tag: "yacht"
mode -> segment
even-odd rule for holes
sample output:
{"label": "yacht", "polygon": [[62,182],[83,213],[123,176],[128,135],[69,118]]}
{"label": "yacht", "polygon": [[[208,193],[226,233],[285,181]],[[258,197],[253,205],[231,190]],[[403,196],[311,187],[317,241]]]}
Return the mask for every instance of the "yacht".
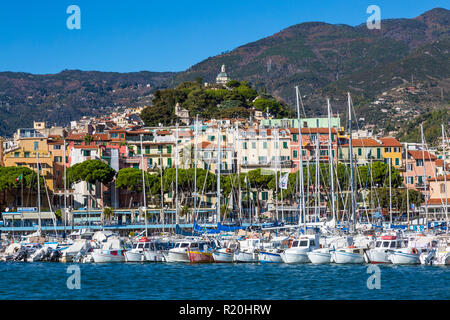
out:
{"label": "yacht", "polygon": [[216,248],[212,253],[214,261],[217,263],[232,263],[233,261],[233,256],[238,247],[237,243],[233,241],[228,241],[222,246]]}
{"label": "yacht", "polygon": [[361,264],[365,262],[365,257],[364,259],[365,253],[363,252],[367,249],[363,247],[350,246],[347,246],[347,247],[329,250],[331,251],[331,258],[334,263],[341,264]]}
{"label": "yacht", "polygon": [[143,237],[139,238],[138,242],[134,243],[132,249],[128,251],[125,252],[125,261],[128,262],[140,262],[145,261],[145,257],[144,252],[150,249],[150,240],[146,237]]}
{"label": "yacht", "polygon": [[188,256],[187,252],[193,240],[183,240],[176,243],[174,248],[173,248],[169,250],[165,254],[165,260],[168,262],[190,262],[189,256]]}
{"label": "yacht", "polygon": [[254,263],[259,261],[259,257],[258,253],[261,247],[261,239],[257,238],[250,239],[240,240],[238,250],[235,251],[233,257],[233,261],[237,262],[248,263]]}
{"label": "yacht", "polygon": [[126,251],[122,242],[119,238],[113,237],[107,240],[100,249],[95,249],[92,253],[92,259],[95,263],[112,262],[125,262],[125,256],[124,254]]}
{"label": "yacht", "polygon": [[196,242],[191,242],[190,245],[187,250],[187,254],[190,262],[193,263],[209,263],[214,262],[213,256],[212,255],[212,251],[215,247],[213,242],[207,241],[194,241]]}
{"label": "yacht", "polygon": [[388,257],[391,252],[396,249],[401,249],[399,248],[405,247],[405,240],[403,240],[396,235],[382,235],[377,239],[376,239],[374,248],[372,248],[366,251],[368,260],[369,263],[376,264],[385,263],[390,264],[391,262]]}
{"label": "yacht", "polygon": [[284,263],[309,263],[310,261],[309,256],[308,258],[308,253],[314,250],[319,248],[319,235],[315,234],[316,235],[308,235],[302,236],[293,240],[291,245],[289,248],[285,249],[283,253],[281,253],[281,258]]}

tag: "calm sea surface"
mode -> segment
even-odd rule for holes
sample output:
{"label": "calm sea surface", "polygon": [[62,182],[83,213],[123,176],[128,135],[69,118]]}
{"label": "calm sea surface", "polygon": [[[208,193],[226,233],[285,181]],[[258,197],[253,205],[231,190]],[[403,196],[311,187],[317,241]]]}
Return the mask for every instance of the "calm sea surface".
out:
{"label": "calm sea surface", "polygon": [[367,289],[367,278],[372,275],[367,273],[368,265],[311,265],[261,264],[205,264],[201,265],[164,263],[151,264],[137,263],[101,264],[79,264],[81,289],[67,289],[67,280],[73,273],[67,273],[67,268],[73,264],[41,262],[35,263],[11,262],[1,262],[0,267],[0,299],[164,299],[274,299],[431,299],[450,299],[450,268],[434,266],[380,266],[381,274],[381,289]]}

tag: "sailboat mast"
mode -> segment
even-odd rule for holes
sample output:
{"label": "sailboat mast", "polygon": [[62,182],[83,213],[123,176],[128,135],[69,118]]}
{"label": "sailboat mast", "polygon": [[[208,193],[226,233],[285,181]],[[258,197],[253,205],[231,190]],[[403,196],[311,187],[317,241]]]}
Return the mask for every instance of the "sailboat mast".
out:
{"label": "sailboat mast", "polygon": [[353,168],[353,159],[352,138],[352,118],[351,101],[350,92],[348,92],[348,105],[349,117],[348,121],[349,129],[349,151],[350,165],[351,187],[351,198],[352,226],[352,232],[356,232],[356,218],[355,205],[356,207],[355,198],[354,173]]}
{"label": "sailboat mast", "polygon": [[391,225],[393,221],[392,212],[392,193],[391,176],[391,172],[392,160],[391,158],[387,158],[389,159],[389,205],[390,219],[390,223]]}
{"label": "sailboat mast", "polygon": [[195,128],[195,137],[194,156],[194,217],[196,216],[195,209],[196,211],[197,205],[197,170],[198,150],[198,114],[196,115]]}
{"label": "sailboat mast", "polygon": [[446,160],[446,153],[445,134],[444,126],[442,123],[441,128],[442,133],[443,153],[443,166],[444,182],[445,202],[445,214],[447,222],[447,229],[446,233],[448,234],[449,225],[448,210],[448,204],[447,185],[447,179]]}
{"label": "sailboat mast", "polygon": [[146,192],[145,177],[144,172],[144,168],[143,143],[143,136],[144,135],[140,134],[141,155],[141,165],[142,179],[143,199],[144,214],[145,224],[145,235],[148,236],[147,217],[147,209]]}
{"label": "sailboat mast", "polygon": [[178,126],[178,121],[176,124],[176,133],[175,156],[176,177],[176,184],[175,195],[176,193],[175,202],[176,203],[175,206],[176,206],[175,211],[175,218],[176,224],[179,224],[179,211],[178,209],[179,205],[178,200],[179,202],[178,187],[178,165],[179,161],[178,144],[178,134],[179,129]]}
{"label": "sailboat mast", "polygon": [[425,147],[423,131],[423,126],[422,124],[420,125],[421,131],[421,136],[422,150],[423,170],[423,178],[425,201],[425,212],[426,228],[428,231],[428,210],[427,199],[426,182],[425,184],[426,174],[425,155]]}
{"label": "sailboat mast", "polygon": [[217,158],[217,200],[216,204],[217,208],[217,215],[216,220],[218,224],[220,221],[220,205],[221,201],[220,192],[221,187],[220,184],[221,161],[221,143],[220,139],[221,133],[220,127],[218,124],[218,130],[217,135],[218,139],[217,140],[218,147]]}
{"label": "sailboat mast", "polygon": [[240,164],[241,159],[240,150],[241,150],[240,145],[240,140],[238,124],[236,123],[235,131],[235,135],[237,138],[237,160],[238,180],[238,197],[239,217],[239,221],[241,221],[242,217],[242,203],[241,184],[241,162]]}
{"label": "sailboat mast", "polygon": [[327,99],[328,118],[329,140],[328,148],[329,148],[329,160],[330,182],[330,193],[332,209],[332,213],[333,221],[337,221],[335,219],[335,207],[334,192],[334,188],[333,161],[334,161],[332,151],[332,144],[331,123],[331,109],[329,99]]}
{"label": "sailboat mast", "polygon": [[40,190],[40,175],[39,156],[39,142],[34,142],[35,152],[36,150],[37,168],[37,179],[38,199],[38,230],[40,236],[41,228],[41,214],[40,216],[41,209]]}
{"label": "sailboat mast", "polygon": [[[302,144],[301,121],[300,114],[299,97],[299,93],[298,86],[295,87],[296,91],[297,114],[297,115],[299,135],[298,139],[299,149],[298,155],[299,159],[299,164],[298,168],[299,172],[299,178],[300,187],[299,185],[300,195],[299,203],[302,213],[304,227],[304,231],[306,234],[306,215],[304,195],[304,188],[303,165],[303,155]],[[299,227],[301,223],[300,215],[299,216]]]}
{"label": "sailboat mast", "polygon": [[410,219],[410,211],[409,196],[408,179],[409,181],[408,168],[408,157],[409,159],[408,152],[408,143],[406,143],[405,145],[406,153],[405,151],[406,167],[405,169],[406,173],[406,191],[407,209],[407,221],[408,227],[409,229]]}

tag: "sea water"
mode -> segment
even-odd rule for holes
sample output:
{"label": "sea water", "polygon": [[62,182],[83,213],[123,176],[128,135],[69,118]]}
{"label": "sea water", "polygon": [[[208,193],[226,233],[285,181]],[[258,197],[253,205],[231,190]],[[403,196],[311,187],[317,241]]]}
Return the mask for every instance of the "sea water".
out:
{"label": "sea water", "polygon": [[[373,271],[368,272],[369,265],[314,265],[310,264],[298,265],[276,264],[192,264],[170,263],[133,263],[71,264],[44,262],[27,263],[23,262],[0,262],[0,299],[159,299],[163,300],[176,299],[210,299],[214,300],[227,299],[287,299],[446,299],[450,299],[450,268],[445,266],[420,266],[381,265],[378,274],[379,288],[369,289],[368,282],[373,282]],[[69,278],[74,274],[69,267],[75,265],[79,267],[79,289],[74,288]]]}

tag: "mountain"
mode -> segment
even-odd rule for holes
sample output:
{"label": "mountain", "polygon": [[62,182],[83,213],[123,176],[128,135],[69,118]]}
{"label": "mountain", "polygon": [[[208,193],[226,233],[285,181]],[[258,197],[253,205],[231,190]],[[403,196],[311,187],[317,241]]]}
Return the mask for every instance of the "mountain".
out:
{"label": "mountain", "polygon": [[173,76],[173,73],[146,72],[124,73],[66,70],[57,74],[37,75],[26,73],[0,72],[0,136],[11,136],[18,127],[31,127],[34,121],[46,121],[51,125],[55,123],[64,125],[85,115],[96,115],[111,111],[118,106],[136,106],[150,104],[152,92]]}
{"label": "mountain", "polygon": [[[38,75],[4,72],[0,74],[0,135],[11,135],[16,128],[30,125],[31,119],[48,121],[62,124],[86,114],[95,114],[120,105],[148,105],[155,89],[174,87],[186,81],[194,81],[199,78],[207,82],[214,82],[222,64],[226,65],[228,75],[239,81],[247,81],[259,91],[265,91],[292,106],[296,103],[294,86],[299,86],[308,117],[326,114],[325,98],[330,96],[333,111],[343,112],[346,108],[345,92],[350,91],[358,111],[373,124],[377,124],[381,113],[371,106],[383,92],[402,86],[419,84],[426,92],[423,97],[436,96],[436,108],[448,106],[449,96],[449,65],[450,11],[442,8],[435,8],[413,19],[394,19],[382,20],[380,30],[369,30],[364,23],[358,26],[336,25],[320,22],[307,22],[289,27],[271,36],[246,44],[228,52],[207,59],[182,72],[174,73],[141,72],[137,73],[114,73],[74,71],[66,71],[53,75]],[[419,99],[420,103],[428,101]],[[29,115],[24,119],[23,114]]]}
{"label": "mountain", "polygon": [[[382,20],[380,30],[368,30],[365,24],[354,27],[346,25],[334,25],[321,22],[311,22],[299,24],[283,30],[269,37],[247,44],[229,52],[205,60],[184,72],[177,74],[175,78],[179,82],[202,77],[205,81],[212,82],[221,65],[225,63],[229,75],[233,78],[249,81],[257,87],[265,87],[267,91],[293,105],[295,101],[294,86],[298,85],[302,95],[306,95],[305,104],[310,111],[325,111],[322,88],[330,87],[330,85],[343,79],[340,83],[356,83],[358,77],[384,67],[391,63],[397,63],[423,46],[450,37],[450,10],[435,8],[413,19],[396,19]],[[377,92],[389,88],[390,83],[377,87]],[[355,92],[363,90],[356,87]],[[369,92],[372,97],[374,92]]]}

